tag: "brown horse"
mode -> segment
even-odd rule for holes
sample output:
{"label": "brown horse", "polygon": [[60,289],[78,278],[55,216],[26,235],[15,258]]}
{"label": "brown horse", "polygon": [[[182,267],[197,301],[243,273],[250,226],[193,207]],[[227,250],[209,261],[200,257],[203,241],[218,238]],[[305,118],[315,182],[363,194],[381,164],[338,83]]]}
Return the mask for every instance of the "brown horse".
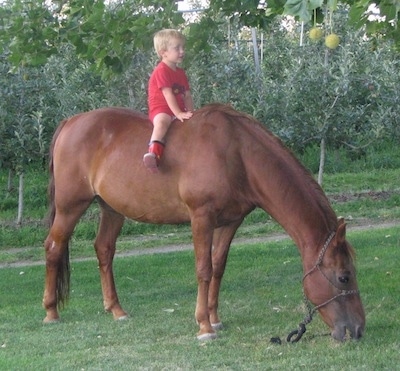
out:
{"label": "brown horse", "polygon": [[216,338],[216,330],[222,326],[217,312],[219,291],[230,245],[236,231],[247,214],[257,207],[262,208],[284,227],[299,248],[305,274],[303,284],[305,295],[314,305],[330,328],[335,339],[344,340],[348,331],[352,338],[360,338],[364,330],[365,316],[358,290],[353,261],[353,250],[345,238],[345,225],[343,220],[338,220],[322,190],[307,171],[273,134],[266,130],[254,118],[223,105],[213,104],[196,111],[193,117],[184,123],[173,122],[167,136],[167,143],[158,174],[151,174],[142,164],[143,155],[146,151],[152,127],[146,116],[124,108],[106,108],[80,114],[63,121],[55,132],[51,148],[51,179],[49,187],[51,202],[51,227],[45,243],[46,255],[46,276],[43,303],[47,313],[45,323],[59,320],[58,307],[68,298],[69,282],[69,261],[68,244],[76,223],[95,198],[101,207],[101,219],[95,245],[100,271],[105,311],[111,312],[116,320],[128,316],[120,305],[115,287],[112,266],[117,237],[126,217],[146,223],[172,224],[190,222],[194,245],[198,290],[195,317],[199,326],[198,339]]}

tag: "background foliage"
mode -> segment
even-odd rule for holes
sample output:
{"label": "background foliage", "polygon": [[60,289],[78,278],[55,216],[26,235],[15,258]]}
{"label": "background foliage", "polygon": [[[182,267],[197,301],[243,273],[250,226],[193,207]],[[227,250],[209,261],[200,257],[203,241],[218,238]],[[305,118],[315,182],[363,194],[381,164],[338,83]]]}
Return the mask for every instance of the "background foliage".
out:
{"label": "background foliage", "polygon": [[[397,143],[400,133],[397,109],[400,97],[399,55],[395,47],[397,38],[370,26],[369,21],[359,22],[354,29],[354,9],[365,9],[356,2],[300,2],[312,16],[308,23],[300,22],[298,14],[293,18],[283,16],[285,2],[269,2],[267,8],[259,1],[210,1],[208,9],[188,16],[178,12],[174,2],[164,0],[156,3],[145,0],[117,1],[107,5],[104,1],[84,0],[43,2],[39,0],[24,1],[8,0],[0,5],[0,149],[0,166],[11,174],[22,173],[31,165],[45,167],[48,147],[56,125],[64,118],[79,112],[110,105],[126,106],[143,112],[147,112],[146,93],[148,77],[157,60],[152,50],[151,39],[154,32],[163,27],[180,27],[187,36],[187,53],[184,66],[188,73],[197,107],[216,101],[227,103],[256,117],[299,154],[310,153],[324,140],[328,148],[345,152],[351,158],[365,156],[367,147],[389,142]],[[327,35],[333,30],[340,35],[340,46],[335,50],[326,49],[323,39],[312,42],[308,37],[308,30],[316,25]],[[388,19],[379,26],[390,27]]]}

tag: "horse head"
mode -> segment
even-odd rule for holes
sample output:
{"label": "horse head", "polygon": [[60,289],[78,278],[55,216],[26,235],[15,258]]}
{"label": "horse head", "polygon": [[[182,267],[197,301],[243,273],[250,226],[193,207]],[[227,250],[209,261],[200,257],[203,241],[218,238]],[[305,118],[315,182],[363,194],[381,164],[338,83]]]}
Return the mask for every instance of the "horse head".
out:
{"label": "horse head", "polygon": [[343,219],[339,219],[337,230],[331,234],[320,251],[315,264],[305,274],[303,279],[304,291],[305,295],[316,308],[310,310],[310,314],[318,310],[323,320],[332,330],[331,334],[333,338],[340,341],[345,341],[347,332],[352,339],[358,339],[363,335],[365,324],[365,315],[358,288],[354,263],[354,252],[351,246],[347,241],[345,237],[346,233],[346,225]]}

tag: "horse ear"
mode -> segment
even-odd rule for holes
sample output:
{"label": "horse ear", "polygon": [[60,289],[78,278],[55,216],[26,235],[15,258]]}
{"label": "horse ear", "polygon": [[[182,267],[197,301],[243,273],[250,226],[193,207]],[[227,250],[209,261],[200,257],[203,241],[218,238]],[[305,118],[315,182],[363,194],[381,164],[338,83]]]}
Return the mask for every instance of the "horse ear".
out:
{"label": "horse ear", "polygon": [[338,227],[336,233],[336,245],[338,246],[344,243],[346,235],[346,224],[343,217],[338,220]]}

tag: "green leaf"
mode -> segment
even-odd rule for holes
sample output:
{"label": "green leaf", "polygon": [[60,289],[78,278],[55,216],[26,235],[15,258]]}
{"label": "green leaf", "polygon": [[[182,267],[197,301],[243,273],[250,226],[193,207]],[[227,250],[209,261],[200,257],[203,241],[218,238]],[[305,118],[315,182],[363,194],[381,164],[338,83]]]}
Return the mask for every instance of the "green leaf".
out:
{"label": "green leaf", "polygon": [[312,10],[322,7],[324,0],[309,0],[309,8]]}
{"label": "green leaf", "polygon": [[309,0],[288,0],[285,5],[284,10],[285,14],[293,16],[297,18],[301,21],[302,21],[306,22],[310,20],[312,16],[312,12],[309,8]]}
{"label": "green leaf", "polygon": [[398,11],[396,8],[397,7],[393,4],[389,4],[381,3],[379,7],[382,16],[386,16],[387,20],[390,21],[395,19]]}
{"label": "green leaf", "polygon": [[366,8],[360,6],[354,5],[350,8],[349,13],[349,23],[357,27],[361,27],[365,24],[366,16],[365,14]]}
{"label": "green leaf", "polygon": [[29,59],[29,65],[34,66],[32,67],[44,65],[45,64],[47,60],[47,56],[43,54],[38,54],[36,55],[31,55],[31,57]]}
{"label": "green leaf", "polygon": [[337,0],[327,0],[327,5],[330,10],[333,11],[337,10]]}

